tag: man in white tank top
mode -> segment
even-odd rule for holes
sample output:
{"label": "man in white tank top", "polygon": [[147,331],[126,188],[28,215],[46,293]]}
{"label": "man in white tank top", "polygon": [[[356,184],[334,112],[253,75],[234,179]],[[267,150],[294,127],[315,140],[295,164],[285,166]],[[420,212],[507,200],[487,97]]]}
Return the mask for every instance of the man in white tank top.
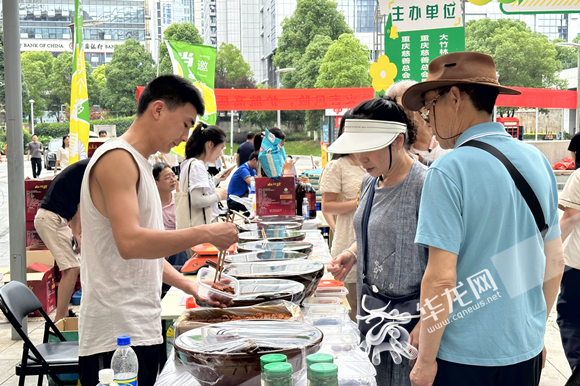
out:
{"label": "man in white tank top", "polygon": [[[83,245],[81,263],[81,279],[83,287],[79,325],[79,361],[81,384],[95,386],[98,382],[98,370],[109,367],[118,335],[130,335],[132,345],[139,359],[138,386],[153,385],[158,372],[160,351],[165,349],[162,345],[160,294],[162,282],[178,288],[199,298],[197,284],[186,279],[166,261],[166,257],[202,243],[211,243],[219,249],[226,249],[238,240],[236,227],[232,224],[220,223],[173,231],[164,231],[161,202],[147,158],[158,151],[168,153],[172,148],[188,138],[189,129],[193,126],[198,115],[203,115],[204,107],[200,92],[188,81],[180,77],[170,75],[159,77],[149,83],[140,96],[136,120],[122,137],[108,141],[95,152],[84,176],[81,193],[81,217],[83,233]],[[223,307],[228,305],[202,298],[212,306]]]}

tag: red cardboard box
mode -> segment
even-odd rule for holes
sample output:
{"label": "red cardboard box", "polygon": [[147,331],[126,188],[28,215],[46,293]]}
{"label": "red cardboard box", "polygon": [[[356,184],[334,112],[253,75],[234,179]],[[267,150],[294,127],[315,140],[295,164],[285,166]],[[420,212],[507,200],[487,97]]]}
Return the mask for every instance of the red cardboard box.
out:
{"label": "red cardboard box", "polygon": [[41,179],[26,179],[25,182],[26,211],[26,222],[33,222],[37,211],[40,204],[47,191],[49,186],[52,181],[52,178],[45,178]]}
{"label": "red cardboard box", "polygon": [[295,180],[293,176],[281,177],[276,180],[266,177],[260,177],[255,179],[256,191],[256,212],[257,216],[280,215],[294,216],[296,213],[296,205]]}
{"label": "red cardboard box", "polygon": [[[40,301],[45,312],[49,315],[56,307],[56,291],[54,277],[54,267],[38,262],[30,264],[27,268],[27,284]],[[2,282],[10,282],[10,271],[6,270],[2,278]],[[28,315],[31,316],[41,316],[38,311]]]}
{"label": "red cardboard box", "polygon": [[33,221],[26,221],[26,245],[27,249],[34,250],[44,250],[48,249],[36,230]]}

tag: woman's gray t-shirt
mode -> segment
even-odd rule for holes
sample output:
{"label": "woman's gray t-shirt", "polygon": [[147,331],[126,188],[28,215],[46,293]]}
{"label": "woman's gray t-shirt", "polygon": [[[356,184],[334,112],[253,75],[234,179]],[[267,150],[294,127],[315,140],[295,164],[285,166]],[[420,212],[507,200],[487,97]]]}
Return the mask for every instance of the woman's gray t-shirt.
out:
{"label": "woman's gray t-shirt", "polygon": [[[357,291],[360,303],[360,293],[363,280],[363,263],[366,263],[366,278],[365,282],[370,285],[375,285],[382,294],[393,297],[407,296],[419,292],[422,278],[426,268],[428,257],[428,249],[414,243],[422,189],[426,174],[427,167],[415,160],[405,179],[393,186],[375,187],[375,194],[369,219],[368,230],[368,252],[366,262],[363,257],[363,251],[359,249],[357,266],[358,270],[357,283]],[[374,178],[367,174],[362,182],[360,203],[354,217],[354,226],[357,240],[362,240],[362,218],[368,195],[368,190]]]}

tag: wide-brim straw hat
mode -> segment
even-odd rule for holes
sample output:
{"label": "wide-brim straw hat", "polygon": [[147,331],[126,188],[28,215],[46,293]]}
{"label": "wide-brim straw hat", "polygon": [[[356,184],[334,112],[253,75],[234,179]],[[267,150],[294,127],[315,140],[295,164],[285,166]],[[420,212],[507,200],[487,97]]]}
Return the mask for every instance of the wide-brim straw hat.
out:
{"label": "wide-brim straw hat", "polygon": [[476,52],[457,52],[438,57],[430,63],[426,81],[413,85],[403,94],[402,101],[403,106],[409,110],[414,111],[420,110],[424,105],[424,95],[426,92],[448,86],[468,84],[476,84],[489,86],[497,88],[500,94],[516,95],[520,95],[521,92],[507,87],[501,86],[497,79],[496,68],[492,56]]}
{"label": "wide-brim straw hat", "polygon": [[382,149],[388,146],[397,138],[399,134],[406,132],[407,128],[405,124],[398,122],[363,119],[346,119],[344,133],[328,148],[328,152],[338,154],[348,154],[368,152]]}

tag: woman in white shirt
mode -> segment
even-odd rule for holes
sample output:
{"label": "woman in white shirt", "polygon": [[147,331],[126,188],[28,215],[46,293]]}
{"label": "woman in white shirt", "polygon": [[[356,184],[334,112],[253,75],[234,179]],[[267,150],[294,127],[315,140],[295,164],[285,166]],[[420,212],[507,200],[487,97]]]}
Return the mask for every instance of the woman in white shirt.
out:
{"label": "woman in white shirt", "polygon": [[58,167],[60,164],[61,170],[61,171],[65,169],[69,164],[69,136],[64,136],[63,138],[63,142],[62,147],[57,150],[56,159],[56,163],[54,169],[54,173],[56,176]]}
{"label": "woman in white shirt", "polygon": [[[203,223],[211,223],[219,214],[218,202],[226,199],[228,190],[216,188],[220,182],[226,180],[229,173],[212,177],[208,172],[205,165],[206,162],[213,163],[219,158],[226,143],[226,135],[220,127],[214,125],[210,126],[203,123],[198,123],[188,141],[186,145],[186,160],[180,165],[180,190],[184,192],[187,188],[191,197],[191,217],[195,219],[202,219]],[[184,187],[184,181],[189,177],[188,187]]]}

